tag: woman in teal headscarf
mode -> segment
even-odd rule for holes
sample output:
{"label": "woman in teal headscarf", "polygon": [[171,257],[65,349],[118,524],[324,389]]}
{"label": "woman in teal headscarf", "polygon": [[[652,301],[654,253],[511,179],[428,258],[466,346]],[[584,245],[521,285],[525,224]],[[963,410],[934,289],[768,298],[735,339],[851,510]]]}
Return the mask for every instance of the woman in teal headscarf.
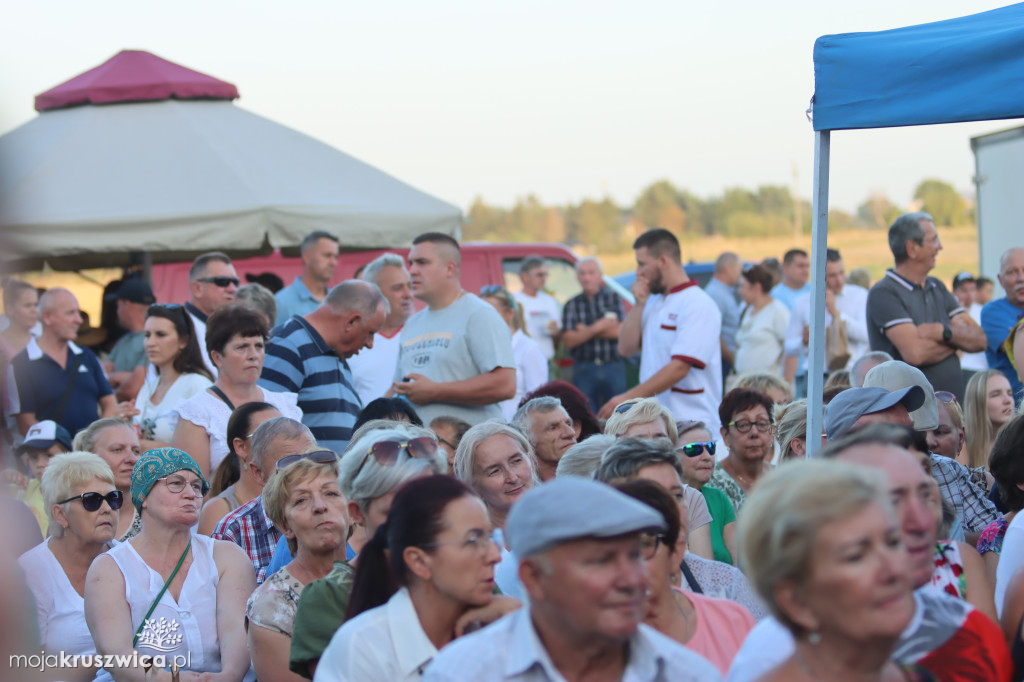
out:
{"label": "woman in teal headscarf", "polygon": [[143,656],[154,657],[158,667],[181,667],[180,680],[204,679],[240,682],[250,666],[243,623],[246,600],[256,586],[252,565],[243,550],[234,544],[191,533],[191,527],[197,524],[202,501],[209,488],[196,462],[185,452],[171,447],[145,451],[133,468],[131,480],[131,500],[143,521],[140,534],[95,560],[87,575],[85,595],[86,619],[99,653],[129,655],[139,652],[139,667],[103,670],[96,680],[172,680],[171,671],[145,670]]}

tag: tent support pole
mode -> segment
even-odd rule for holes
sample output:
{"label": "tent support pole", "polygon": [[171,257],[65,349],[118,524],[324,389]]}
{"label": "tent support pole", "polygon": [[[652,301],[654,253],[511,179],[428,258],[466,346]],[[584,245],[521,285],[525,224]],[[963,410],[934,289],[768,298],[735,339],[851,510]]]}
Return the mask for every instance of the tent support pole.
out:
{"label": "tent support pole", "polygon": [[830,147],[830,130],[823,130],[815,132],[815,150],[814,157],[811,272],[812,276],[809,345],[807,364],[807,391],[808,411],[806,449],[807,457],[813,457],[821,447],[818,435],[824,432],[822,411],[825,364],[825,273],[827,244]]}

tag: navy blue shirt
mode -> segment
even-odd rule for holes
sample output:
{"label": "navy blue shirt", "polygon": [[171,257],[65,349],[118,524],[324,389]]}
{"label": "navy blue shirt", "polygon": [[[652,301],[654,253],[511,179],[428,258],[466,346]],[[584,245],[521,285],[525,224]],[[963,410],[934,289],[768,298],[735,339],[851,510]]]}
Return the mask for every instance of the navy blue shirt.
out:
{"label": "navy blue shirt", "polygon": [[[66,366],[61,368],[54,359],[44,353],[33,338],[24,350],[15,357],[11,364],[15,382],[15,393],[12,397],[12,414],[33,413],[37,420],[53,419],[63,426],[73,435],[99,418],[98,404],[100,399],[114,393],[94,352],[70,342]],[[70,379],[72,368],[75,373],[73,388],[63,413],[58,420],[57,411]]]}

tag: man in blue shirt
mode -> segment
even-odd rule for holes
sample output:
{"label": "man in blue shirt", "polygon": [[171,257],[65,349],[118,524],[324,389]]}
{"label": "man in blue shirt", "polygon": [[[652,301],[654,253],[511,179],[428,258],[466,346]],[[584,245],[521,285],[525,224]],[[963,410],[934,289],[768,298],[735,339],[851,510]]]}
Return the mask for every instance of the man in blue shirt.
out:
{"label": "man in blue shirt", "polygon": [[338,238],[329,232],[317,230],[307,235],[301,243],[300,252],[303,265],[303,274],[295,279],[293,283],[279,291],[275,296],[278,308],[276,324],[282,324],[296,315],[305,315],[316,310],[327,295],[327,285],[334,276],[337,265],[339,250]]}
{"label": "man in blue shirt", "polygon": [[1007,295],[1003,298],[992,301],[985,305],[981,314],[981,323],[987,338],[986,356],[989,368],[1001,370],[1009,381],[1015,398],[1015,402],[1019,405],[1022,398],[1022,385],[1016,371],[1011,364],[1003,346],[1009,332],[1024,315],[1024,247],[1014,247],[1005,252],[1000,259],[1000,271],[997,278]]}
{"label": "man in blue shirt", "polygon": [[723,252],[716,260],[713,277],[705,287],[705,291],[714,301],[722,314],[721,347],[723,380],[732,370],[736,349],[736,339],[740,318],[740,310],[736,294],[736,288],[742,272],[742,263],[737,255],[731,252]]}
{"label": "man in blue shirt", "polygon": [[783,303],[788,309],[792,310],[794,302],[802,294],[810,291],[809,279],[810,267],[808,253],[800,249],[791,249],[784,254],[782,269],[782,279],[770,292],[773,298]]}

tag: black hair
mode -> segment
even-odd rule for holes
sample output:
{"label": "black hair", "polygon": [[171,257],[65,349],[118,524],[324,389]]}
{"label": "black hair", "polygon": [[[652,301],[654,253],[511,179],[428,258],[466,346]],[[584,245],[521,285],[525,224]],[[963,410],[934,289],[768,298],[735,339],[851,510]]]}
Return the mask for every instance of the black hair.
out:
{"label": "black hair", "polygon": [[359,414],[353,428],[353,432],[357,431],[363,424],[376,419],[385,419],[395,421],[405,421],[417,426],[423,426],[423,422],[409,401],[403,397],[394,397],[390,398],[380,397],[367,404]]}
{"label": "black hair", "polygon": [[193,323],[183,306],[175,305],[152,304],[147,310],[146,319],[157,317],[165,319],[172,323],[179,338],[187,339],[186,346],[175,357],[172,364],[174,370],[181,374],[195,373],[204,376],[212,381],[213,378],[203,359]]}
{"label": "black hair", "polygon": [[1000,431],[990,452],[989,461],[989,470],[998,483],[999,493],[1009,511],[1018,511],[1024,508],[1024,492],[1019,489],[1018,485],[1024,482],[1024,457],[1020,456],[1024,448],[1024,416],[1017,416],[1005,425]]}
{"label": "black hair", "polygon": [[681,253],[678,239],[669,231],[663,228],[654,228],[645,232],[636,239],[633,244],[633,249],[646,248],[649,253],[656,258],[666,253],[675,263],[681,263]]}
{"label": "black hair", "polygon": [[268,337],[268,331],[262,314],[242,303],[232,303],[216,310],[207,320],[206,339],[206,346],[209,353],[217,352],[222,354],[230,339],[237,335],[243,338],[260,337],[265,341]]}

